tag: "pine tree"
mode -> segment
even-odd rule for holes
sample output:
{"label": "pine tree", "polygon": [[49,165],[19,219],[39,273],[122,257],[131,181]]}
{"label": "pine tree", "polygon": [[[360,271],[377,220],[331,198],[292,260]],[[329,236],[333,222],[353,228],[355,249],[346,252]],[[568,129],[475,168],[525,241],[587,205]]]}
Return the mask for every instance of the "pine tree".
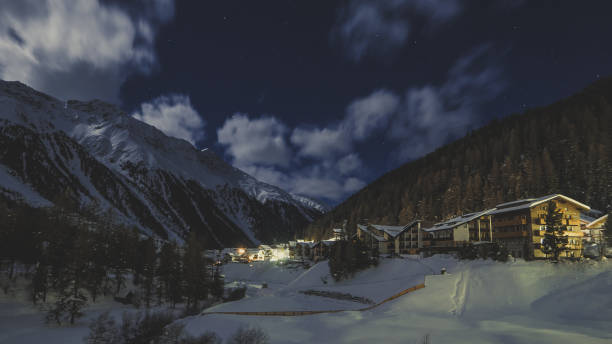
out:
{"label": "pine tree", "polygon": [[156,254],[157,249],[153,238],[149,238],[139,243],[141,262],[142,260],[142,274],[141,285],[143,300],[147,308],[150,308],[150,303],[154,293],[155,277],[157,269],[157,252]]}
{"label": "pine tree", "polygon": [[562,211],[556,207],[556,202],[550,201],[547,205],[547,213],[545,219],[546,225],[546,229],[542,245],[542,251],[547,255],[552,254],[553,261],[558,261],[560,254],[564,250],[567,243],[567,238],[564,234],[565,227],[562,224]]}
{"label": "pine tree", "polygon": [[213,280],[211,286],[211,293],[214,297],[219,299],[223,297],[224,291],[224,280],[220,273],[218,265],[216,268],[215,266],[215,271],[213,276]]}
{"label": "pine tree", "polygon": [[208,295],[208,277],[205,260],[203,256],[203,250],[194,232],[191,234],[186,244],[183,257],[183,274],[185,290],[185,294],[187,302],[187,308],[193,307],[197,308],[199,301],[205,299]]}
{"label": "pine tree", "polygon": [[109,233],[99,228],[98,230],[91,234],[91,242],[89,256],[90,264],[87,273],[86,286],[92,298],[92,302],[96,302],[97,297],[100,293],[105,294],[108,290],[107,283],[109,266],[110,262],[109,255],[110,238]]}
{"label": "pine tree", "polygon": [[160,251],[158,268],[157,273],[158,278],[157,285],[157,290],[158,304],[163,300],[171,303],[172,307],[182,300],[181,280],[182,282],[181,265],[181,258],[179,252],[178,246],[175,241],[169,243],[164,243]]}
{"label": "pine tree", "polygon": [[38,263],[35,268],[34,274],[32,278],[31,287],[31,298],[34,305],[36,305],[39,300],[42,300],[42,302],[46,302],[49,284],[49,273],[48,269],[46,265],[42,263]]}

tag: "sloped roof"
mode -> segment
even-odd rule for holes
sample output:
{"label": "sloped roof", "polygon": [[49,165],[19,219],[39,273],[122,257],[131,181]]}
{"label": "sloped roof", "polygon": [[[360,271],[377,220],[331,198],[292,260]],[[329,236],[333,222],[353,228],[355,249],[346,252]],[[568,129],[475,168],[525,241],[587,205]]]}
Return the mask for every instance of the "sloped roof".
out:
{"label": "sloped roof", "polygon": [[304,246],[308,246],[310,248],[314,247],[317,243],[315,242],[297,242],[296,245]]}
{"label": "sloped roof", "polygon": [[394,238],[401,234],[403,232],[411,227],[416,223],[420,221],[416,220],[415,220],[405,225],[399,226],[382,225],[370,224],[368,225],[371,226],[376,229],[384,232]]}
{"label": "sloped roof", "polygon": [[335,233],[343,233],[344,231],[344,229],[340,228],[334,228],[333,231]]}
{"label": "sloped roof", "polygon": [[375,239],[378,241],[383,241],[387,240],[383,237],[377,235],[368,229],[367,226],[362,225],[358,224],[358,228],[364,232],[368,233],[370,235]]}
{"label": "sloped roof", "polygon": [[586,225],[586,228],[597,228],[597,226],[603,226],[606,222],[608,218],[608,215],[605,215],[598,218]]}
{"label": "sloped roof", "polygon": [[479,217],[493,212],[496,208],[492,208],[483,211],[466,214],[450,219],[446,221],[434,224],[432,227],[424,229],[424,231],[430,232],[434,231],[450,229],[471,221]]}
{"label": "sloped roof", "polygon": [[576,205],[581,208],[586,210],[590,210],[590,207],[569,197],[559,194],[553,194],[538,198],[534,198],[519,200],[511,202],[504,203],[497,205],[495,210],[490,213],[493,214],[497,214],[519,210],[531,208],[540,204],[547,202],[556,198],[561,198],[567,201]]}

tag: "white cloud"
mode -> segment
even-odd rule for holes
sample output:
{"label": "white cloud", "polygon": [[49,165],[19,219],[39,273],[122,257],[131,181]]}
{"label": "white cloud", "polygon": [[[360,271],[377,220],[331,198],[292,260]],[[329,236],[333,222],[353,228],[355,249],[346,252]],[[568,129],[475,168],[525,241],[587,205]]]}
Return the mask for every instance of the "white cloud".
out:
{"label": "white cloud", "polygon": [[349,174],[357,170],[362,167],[362,162],[357,153],[351,153],[342,158],[338,160],[336,166],[341,175],[345,175]]}
{"label": "white cloud", "polygon": [[375,1],[361,0],[353,0],[345,7],[340,10],[338,21],[335,28],[332,32],[332,38],[339,40],[343,45],[349,58],[357,62],[367,55],[388,57],[392,53],[403,46],[410,36],[411,32],[410,20],[414,16],[418,17],[430,26],[434,27],[457,16],[462,10],[459,0],[379,0]]}
{"label": "white cloud", "polygon": [[280,187],[288,192],[314,198],[336,201],[340,200],[364,187],[367,184],[362,180],[356,177],[341,176],[335,169],[326,167],[321,163],[316,163],[306,167],[300,168],[295,168],[288,171],[282,171],[273,166],[265,166],[251,165],[238,167],[245,172],[263,182]]}
{"label": "white cloud", "polygon": [[407,91],[400,109],[393,117],[393,124],[389,130],[390,137],[400,142],[397,157],[400,161],[417,158],[429,152],[451,140],[459,138],[464,135],[471,126],[475,127],[481,124],[480,109],[483,104],[498,95],[504,89],[505,85],[501,78],[501,71],[491,66],[486,59],[490,54],[490,47],[482,45],[457,61],[450,70],[448,80],[442,85],[437,87],[430,85],[412,88]]}
{"label": "white cloud", "polygon": [[116,6],[105,5],[96,0],[65,1],[59,0],[43,0],[37,1],[26,0],[15,2],[8,1],[0,3],[0,77],[7,80],[18,80],[63,99],[72,98],[84,99],[99,98],[116,102],[119,88],[125,78],[128,65],[141,72],[149,72],[156,59],[153,48],[156,25],[171,18],[174,12],[173,1],[159,0],[146,4],[154,9],[146,16],[134,17]]}
{"label": "white cloud", "polygon": [[378,90],[365,97],[354,101],[347,107],[345,117],[339,124],[321,128],[303,128],[299,127],[293,130],[290,142],[299,147],[299,155],[315,158],[331,159],[351,151],[355,142],[367,139],[373,132],[387,126],[390,116],[397,111],[401,98],[388,90]]}
{"label": "white cloud", "polygon": [[343,186],[343,190],[345,194],[351,194],[356,192],[363,188],[367,185],[364,181],[358,178],[352,177],[347,179],[346,179]]}
{"label": "white cloud", "polygon": [[195,145],[197,141],[204,138],[204,130],[205,122],[195,109],[192,106],[189,97],[184,95],[173,95],[169,96],[163,96],[142,104],[140,111],[132,115],[135,118],[156,127],[167,135],[183,139]]}
{"label": "white cloud", "polygon": [[347,118],[345,119],[346,125],[352,127],[352,137],[357,140],[363,140],[375,130],[386,126],[388,122],[389,116],[393,114],[397,109],[400,103],[400,98],[391,92],[384,90],[378,90],[366,97],[355,101],[348,106],[347,111]]}
{"label": "white cloud", "polygon": [[335,128],[314,128],[310,129],[300,128],[295,128],[291,136],[291,142],[300,148],[298,153],[303,156],[318,158],[330,158],[336,155],[348,152],[352,146],[352,139],[349,132],[343,127],[337,127]]}
{"label": "white cloud", "polygon": [[294,193],[311,197],[320,198],[325,198],[334,200],[338,200],[346,196],[355,192],[364,187],[366,183],[358,178],[352,177],[344,179],[335,178],[328,176],[315,175],[301,175],[293,176],[295,185],[292,191]]}
{"label": "white cloud", "polygon": [[291,151],[287,144],[285,137],[287,130],[286,126],[273,117],[266,117],[251,119],[246,114],[236,114],[225,121],[224,125],[217,130],[218,142],[227,147],[227,151],[233,158],[234,164],[240,167],[249,166],[255,164],[288,166],[291,159]]}

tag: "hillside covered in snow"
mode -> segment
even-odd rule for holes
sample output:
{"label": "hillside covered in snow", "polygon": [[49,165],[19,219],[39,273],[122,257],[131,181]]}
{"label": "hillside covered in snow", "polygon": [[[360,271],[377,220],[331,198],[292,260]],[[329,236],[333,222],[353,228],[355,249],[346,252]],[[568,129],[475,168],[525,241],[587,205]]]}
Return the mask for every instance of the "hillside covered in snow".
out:
{"label": "hillside covered in snow", "polygon": [[99,214],[111,214],[117,221],[134,226],[163,238],[184,238],[189,231],[194,230],[203,237],[209,247],[227,247],[256,244],[260,241],[286,240],[324,212],[325,207],[310,199],[290,194],[274,186],[261,182],[228,164],[209,150],[198,150],[186,141],[167,136],[155,128],[130,116],[115,106],[96,100],[87,102],[75,101],[62,102],[17,82],[0,81],[0,197],[24,202],[34,206],[48,206],[53,204],[77,209],[86,207],[93,208]]}
{"label": "hillside covered in snow", "polygon": [[[291,272],[281,267],[273,267],[263,263],[252,266],[233,264],[226,266],[225,271],[227,278],[242,278],[253,291],[250,297],[237,301],[218,305],[203,312],[231,311],[349,310],[344,312],[303,316],[253,316],[222,314],[199,315],[180,320],[188,332],[196,334],[211,330],[226,338],[239,327],[259,327],[269,334],[272,343],[422,343],[427,336],[432,343],[612,343],[612,265],[608,262],[567,263],[555,264],[543,261],[527,262],[521,260],[507,263],[488,261],[463,261],[435,256],[427,259],[383,259],[379,266],[360,272],[352,279],[335,283],[329,275],[328,262],[322,262],[301,273]],[[350,311],[365,307],[360,303],[302,294],[306,290],[333,291],[363,297],[378,302],[390,295],[423,282],[425,287],[367,311]],[[269,288],[257,289],[264,282],[269,283]],[[443,266],[449,273],[440,275]],[[249,274],[243,270],[254,270]]]}

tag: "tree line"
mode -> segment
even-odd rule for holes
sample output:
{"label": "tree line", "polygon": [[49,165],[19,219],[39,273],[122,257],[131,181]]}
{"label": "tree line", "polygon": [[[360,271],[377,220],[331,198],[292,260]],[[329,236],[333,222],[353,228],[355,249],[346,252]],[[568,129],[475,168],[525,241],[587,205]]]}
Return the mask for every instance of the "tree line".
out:
{"label": "tree line", "polygon": [[[164,304],[174,307],[183,302],[188,309],[198,309],[201,302],[211,296],[221,299],[224,290],[223,281],[218,268],[213,261],[205,257],[202,243],[193,232],[182,246],[175,241],[158,243],[153,237],[144,236],[135,228],[115,224],[110,214],[103,214],[95,222],[83,216],[64,211],[62,207],[46,208],[34,208],[0,200],[0,268],[6,294],[19,275],[29,283],[28,290],[30,301],[36,305],[43,305],[48,309],[47,320],[60,324],[64,322],[74,323],[89,302],[95,302],[102,296],[114,295],[118,301],[137,303],[145,307]],[[139,298],[132,298],[119,294],[128,289]]]}

